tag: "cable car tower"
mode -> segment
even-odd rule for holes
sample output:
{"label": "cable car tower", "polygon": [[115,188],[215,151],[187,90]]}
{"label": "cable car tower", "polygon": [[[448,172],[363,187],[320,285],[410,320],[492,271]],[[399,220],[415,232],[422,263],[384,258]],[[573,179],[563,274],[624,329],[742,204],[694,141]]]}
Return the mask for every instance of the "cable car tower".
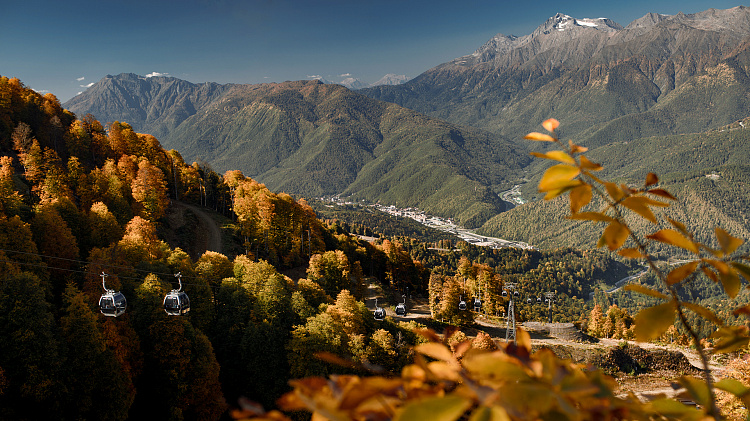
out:
{"label": "cable car tower", "polygon": [[545,300],[548,305],[548,323],[552,324],[552,312],[551,305],[554,300],[555,294],[555,292],[546,292],[545,294],[546,300]]}
{"label": "cable car tower", "polygon": [[504,296],[506,291],[512,291],[506,294],[510,297],[510,299],[506,321],[506,343],[512,339],[513,343],[516,344],[516,330],[514,310],[514,297],[518,297],[519,295],[518,291],[516,291],[517,285],[516,283],[506,283],[504,287]]}

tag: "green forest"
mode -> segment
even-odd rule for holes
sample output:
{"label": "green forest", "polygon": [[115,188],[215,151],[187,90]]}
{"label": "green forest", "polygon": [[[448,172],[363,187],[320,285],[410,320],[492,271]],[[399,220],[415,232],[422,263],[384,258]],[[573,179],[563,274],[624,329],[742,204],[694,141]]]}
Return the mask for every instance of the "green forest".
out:
{"label": "green forest", "polygon": [[[347,220],[342,214],[319,216],[305,200],[274,192],[236,170],[219,175],[206,165],[185,163],[178,151],[164,149],[153,135],[135,133],[126,122],[100,123],[90,116],[80,118],[63,109],[53,94],[40,95],[13,77],[0,80],[0,353],[0,404],[5,419],[219,419],[244,396],[272,408],[294,378],[361,371],[361,367],[344,368],[313,357],[325,351],[385,372],[397,372],[414,358],[412,347],[425,339],[414,332],[423,325],[389,319],[376,323],[364,302],[367,285],[375,283],[389,293],[382,305],[394,305],[405,291],[429,301],[439,327],[472,325],[472,312],[458,313],[455,299],[481,298],[489,315],[503,315],[508,299],[501,294],[505,282],[515,282],[525,301],[551,291],[557,292],[554,321],[579,321],[592,310],[585,300],[600,285],[609,285],[639,268],[602,251],[485,249],[434,233],[393,225],[384,218]],[[225,254],[209,251],[195,257],[163,240],[169,225],[166,216],[177,202],[201,207],[226,223],[222,234],[236,252]],[[190,298],[190,312],[183,316],[169,316],[163,309],[164,296],[180,287]],[[124,313],[114,318],[100,313],[99,300],[108,289],[122,293],[128,301]],[[518,320],[547,320],[546,307],[517,303]],[[373,243],[362,240],[356,234],[378,237]]]}

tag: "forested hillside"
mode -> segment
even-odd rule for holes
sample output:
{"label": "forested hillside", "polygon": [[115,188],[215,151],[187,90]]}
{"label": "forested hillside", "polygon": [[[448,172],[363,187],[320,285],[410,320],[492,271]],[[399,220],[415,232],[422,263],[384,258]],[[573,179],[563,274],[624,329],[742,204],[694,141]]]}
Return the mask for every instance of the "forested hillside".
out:
{"label": "forested hillside", "polygon": [[[714,226],[720,226],[739,237],[746,238],[750,235],[749,194],[750,169],[745,158],[749,154],[750,136],[750,121],[746,119],[713,131],[691,134],[640,138],[627,142],[614,142],[605,146],[591,148],[587,155],[599,162],[611,162],[602,174],[608,177],[613,177],[627,184],[636,182],[653,169],[659,169],[662,185],[678,197],[681,206],[669,209],[670,217],[684,221],[701,241],[708,241],[712,236]],[[550,202],[535,201],[498,215],[489,221],[478,231],[482,234],[523,241],[544,248],[566,246],[586,248],[595,246],[600,234],[596,226],[565,219],[566,205],[564,199]],[[535,189],[540,175],[531,178],[523,190],[525,198],[539,197]]]}
{"label": "forested hillside", "polygon": [[[500,294],[505,281],[517,282],[525,297],[535,297],[547,290],[557,290],[561,302],[555,320],[577,320],[589,310],[583,300],[599,283],[610,284],[634,269],[602,252],[486,250],[465,244],[432,244],[408,238],[382,238],[371,244],[347,233],[342,224],[322,222],[305,200],[274,192],[236,170],[219,175],[205,165],[187,164],[176,150],[165,150],[154,136],[136,133],[128,124],[118,121],[105,126],[90,116],[80,119],[62,108],[53,94],[39,95],[14,78],[0,77],[0,392],[4,419],[218,419],[243,395],[270,407],[287,388],[289,378],[348,371],[313,357],[316,352],[326,351],[395,372],[412,359],[411,346],[420,340],[414,331],[418,324],[387,320],[376,324],[362,299],[371,281],[397,296],[407,288],[414,295],[442,300],[441,317],[456,324],[471,323],[471,318],[448,305],[459,295],[469,297],[482,293],[489,311],[501,313],[508,300]],[[194,260],[184,249],[170,247],[163,237],[169,226],[166,216],[177,200],[232,218],[222,234],[240,245],[241,252],[230,255],[207,251]],[[99,300],[107,288],[122,293],[128,301],[124,313],[114,318],[100,313]],[[189,314],[169,316],[162,307],[166,293],[181,287],[191,300]],[[521,320],[544,319],[544,311],[531,307],[517,310]]]}
{"label": "forested hillside", "polygon": [[[610,284],[635,269],[602,252],[490,250],[444,241],[437,245],[408,238],[380,238],[374,245],[347,233],[344,224],[321,222],[305,200],[274,192],[236,170],[219,175],[206,166],[185,163],[177,151],[163,149],[154,136],[135,133],[127,123],[114,122],[106,127],[89,116],[81,120],[62,108],[53,94],[41,95],[25,87],[18,79],[0,78],[0,336],[0,416],[4,419],[217,419],[243,395],[270,407],[287,388],[289,378],[348,371],[314,358],[316,352],[325,351],[395,372],[412,359],[411,346],[420,340],[414,331],[418,324],[387,320],[376,324],[362,299],[370,281],[397,295],[404,291],[443,302],[439,317],[457,324],[472,323],[469,314],[457,314],[454,299],[481,295],[490,313],[502,313],[508,301],[501,293],[505,281],[517,282],[524,297],[535,297],[548,290],[557,291],[560,304],[555,306],[555,320],[578,320],[590,310],[583,300],[598,284]],[[160,235],[170,228],[165,216],[177,200],[231,217],[224,234],[240,243],[242,251],[234,256],[208,251],[195,259],[182,249],[170,247]],[[121,292],[128,299],[126,311],[117,317],[101,315],[98,303],[106,288]],[[162,307],[166,293],[181,286],[190,298],[190,311],[184,316],[168,316]],[[542,320],[547,316],[543,308],[518,306],[519,320]],[[282,273],[303,274],[292,279]]]}

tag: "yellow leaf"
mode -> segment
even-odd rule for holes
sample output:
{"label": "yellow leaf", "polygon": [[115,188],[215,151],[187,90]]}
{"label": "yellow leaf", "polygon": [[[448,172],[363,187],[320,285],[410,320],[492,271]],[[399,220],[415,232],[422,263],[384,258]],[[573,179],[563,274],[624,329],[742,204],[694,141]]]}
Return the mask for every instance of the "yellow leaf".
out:
{"label": "yellow leaf", "polygon": [[658,177],[656,174],[652,173],[648,173],[646,177],[645,186],[647,186],[647,187],[658,183]]}
{"label": "yellow leaf", "polygon": [[682,248],[692,252],[697,255],[700,252],[697,244],[677,231],[669,229],[663,229],[646,237],[650,239]]}
{"label": "yellow leaf", "polygon": [[553,160],[561,162],[572,165],[576,165],[576,162],[570,155],[563,151],[555,150],[556,151],[551,151],[544,154],[539,153],[535,152],[531,152],[531,155],[541,158]]}
{"label": "yellow leaf", "polygon": [[675,227],[680,232],[686,235],[688,235],[687,229],[685,225],[679,221],[669,218],[667,218],[671,225]]}
{"label": "yellow leaf", "polygon": [[429,397],[410,402],[398,411],[394,417],[394,421],[428,420],[433,421],[453,421],[459,419],[472,405],[472,401],[468,398],[455,395],[447,395],[449,396]]}
{"label": "yellow leaf", "polygon": [[750,266],[737,262],[732,262],[731,264],[739,274],[745,278],[746,280],[750,282]]}
{"label": "yellow leaf", "polygon": [[502,407],[498,406],[493,406],[489,407],[485,406],[481,406],[476,409],[472,414],[469,419],[469,421],[511,421],[511,419],[507,413]]}
{"label": "yellow leaf", "polygon": [[718,260],[708,259],[704,259],[704,262],[714,267],[719,274],[719,278],[723,286],[725,291],[730,298],[734,298],[739,292],[741,285],[741,280],[736,270],[731,266],[725,262]]}
{"label": "yellow leaf", "polygon": [[715,230],[716,236],[722,250],[725,254],[730,254],[737,250],[738,247],[742,245],[744,241],[742,239],[734,237],[724,230],[716,226]]}
{"label": "yellow leaf", "polygon": [[571,180],[577,176],[580,172],[578,168],[570,165],[562,164],[557,164],[547,169],[539,183],[538,187],[541,192],[567,187],[571,184]]}
{"label": "yellow leaf", "polygon": [[674,312],[675,308],[673,302],[668,302],[653,307],[647,308],[639,312],[635,317],[635,333],[637,340],[647,342],[660,336],[674,323]]}
{"label": "yellow leaf", "polygon": [[657,223],[656,217],[650,209],[647,204],[647,198],[640,196],[630,196],[621,201],[622,205],[644,217],[646,219],[655,224]]}
{"label": "yellow leaf", "polygon": [[581,163],[581,167],[586,170],[600,171],[604,168],[600,164],[594,163],[592,162],[584,156],[581,156],[580,159]]}
{"label": "yellow leaf", "polygon": [[710,279],[715,283],[719,282],[719,278],[718,277],[713,271],[706,267],[701,267],[702,272]]}
{"label": "yellow leaf", "polygon": [[610,222],[615,221],[615,219],[605,214],[597,212],[581,212],[568,216],[569,219],[580,220],[590,220],[596,222]]}
{"label": "yellow leaf", "polygon": [[550,132],[554,132],[557,127],[559,127],[559,121],[553,118],[552,118],[545,120],[542,124],[545,129]]}
{"label": "yellow leaf", "polygon": [[622,289],[626,291],[632,291],[637,292],[641,294],[651,296],[657,298],[664,299],[668,299],[668,296],[658,291],[639,284],[627,284]]}
{"label": "yellow leaf", "polygon": [[722,326],[709,337],[714,338],[719,338],[719,340],[714,347],[713,353],[728,353],[746,347],[750,339],[748,336],[748,327],[743,325],[744,326]]}
{"label": "yellow leaf", "polygon": [[623,192],[621,188],[614,183],[609,182],[605,182],[605,187],[607,191],[610,196],[615,202],[619,201],[625,197],[625,193]]}
{"label": "yellow leaf", "polygon": [[624,244],[628,237],[629,233],[628,228],[624,225],[617,221],[612,221],[609,225],[604,231],[602,237],[605,243],[610,250],[615,250],[619,248]]}
{"label": "yellow leaf", "polygon": [[709,309],[699,305],[690,302],[684,301],[686,302],[682,302],[682,305],[699,315],[708,320],[720,326],[723,325],[723,321],[715,314]]}
{"label": "yellow leaf", "polygon": [[523,137],[525,138],[523,139],[538,141],[543,141],[552,142],[556,141],[556,139],[549,135],[536,132],[532,132]]}
{"label": "yellow leaf", "polygon": [[711,393],[706,383],[693,377],[687,376],[682,376],[679,383],[682,384],[696,403],[704,407],[709,405]]}
{"label": "yellow leaf", "polygon": [[741,285],[741,281],[739,277],[736,272],[731,271],[727,274],[720,273],[719,276],[720,279],[725,291],[730,298],[734,299],[739,292]]}
{"label": "yellow leaf", "polygon": [[415,351],[422,354],[438,360],[447,361],[453,361],[454,359],[453,353],[444,345],[440,343],[432,342],[422,344],[415,347]]}
{"label": "yellow leaf", "polygon": [[701,261],[693,261],[680,266],[679,266],[668,273],[667,278],[667,284],[672,285],[681,281],[686,278],[696,270],[700,262]]}
{"label": "yellow leaf", "polygon": [[569,146],[572,154],[578,153],[582,153],[588,151],[588,149],[589,148],[574,144],[570,139],[569,142]]}
{"label": "yellow leaf", "polygon": [[591,186],[586,183],[571,190],[570,197],[570,205],[572,213],[576,213],[583,207],[590,203],[592,196],[592,190]]}
{"label": "yellow leaf", "polygon": [[649,404],[653,411],[661,415],[663,419],[674,419],[686,421],[692,421],[705,420],[702,411],[693,407],[688,406],[674,399],[666,398],[661,398],[651,401]]}
{"label": "yellow leaf", "polygon": [[490,377],[502,380],[521,381],[530,377],[523,367],[508,358],[504,359],[499,357],[493,353],[474,353],[462,361],[464,367],[470,372],[483,377]]}
{"label": "yellow leaf", "polygon": [[626,248],[618,251],[618,254],[624,257],[632,259],[645,258],[646,256],[637,248]]}

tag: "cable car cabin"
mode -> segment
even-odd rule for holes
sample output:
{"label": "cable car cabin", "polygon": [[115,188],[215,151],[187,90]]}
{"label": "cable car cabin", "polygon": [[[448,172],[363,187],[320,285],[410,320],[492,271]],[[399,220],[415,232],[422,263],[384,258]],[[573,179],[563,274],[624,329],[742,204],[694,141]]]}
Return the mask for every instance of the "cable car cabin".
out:
{"label": "cable car cabin", "polygon": [[385,318],[385,312],[383,308],[379,307],[377,307],[374,312],[374,319],[378,321],[383,321]]}
{"label": "cable car cabin", "polygon": [[474,302],[474,310],[478,312],[481,310],[482,304],[481,300],[477,299],[475,299]]}
{"label": "cable car cabin", "polygon": [[120,291],[107,290],[100,298],[99,302],[100,312],[106,316],[117,317],[121,315],[125,312],[127,305],[127,301],[124,295]]}
{"label": "cable car cabin", "polygon": [[188,297],[186,293],[181,291],[173,290],[165,296],[163,304],[164,309],[168,315],[184,315],[190,311],[190,302]]}
{"label": "cable car cabin", "polygon": [[507,291],[503,290],[502,292],[502,296],[505,297],[509,296],[508,295]]}
{"label": "cable car cabin", "polygon": [[537,297],[537,300],[536,300],[538,304],[542,303],[542,301],[541,297]]}
{"label": "cable car cabin", "polygon": [[400,316],[402,316],[406,315],[406,309],[404,304],[402,303],[398,303],[395,309],[396,314]]}
{"label": "cable car cabin", "polygon": [[461,300],[458,305],[459,310],[463,311],[467,309],[467,306],[465,301]]}
{"label": "cable car cabin", "polygon": [[531,298],[528,298],[527,300],[527,304],[532,304],[532,302],[533,302]]}

